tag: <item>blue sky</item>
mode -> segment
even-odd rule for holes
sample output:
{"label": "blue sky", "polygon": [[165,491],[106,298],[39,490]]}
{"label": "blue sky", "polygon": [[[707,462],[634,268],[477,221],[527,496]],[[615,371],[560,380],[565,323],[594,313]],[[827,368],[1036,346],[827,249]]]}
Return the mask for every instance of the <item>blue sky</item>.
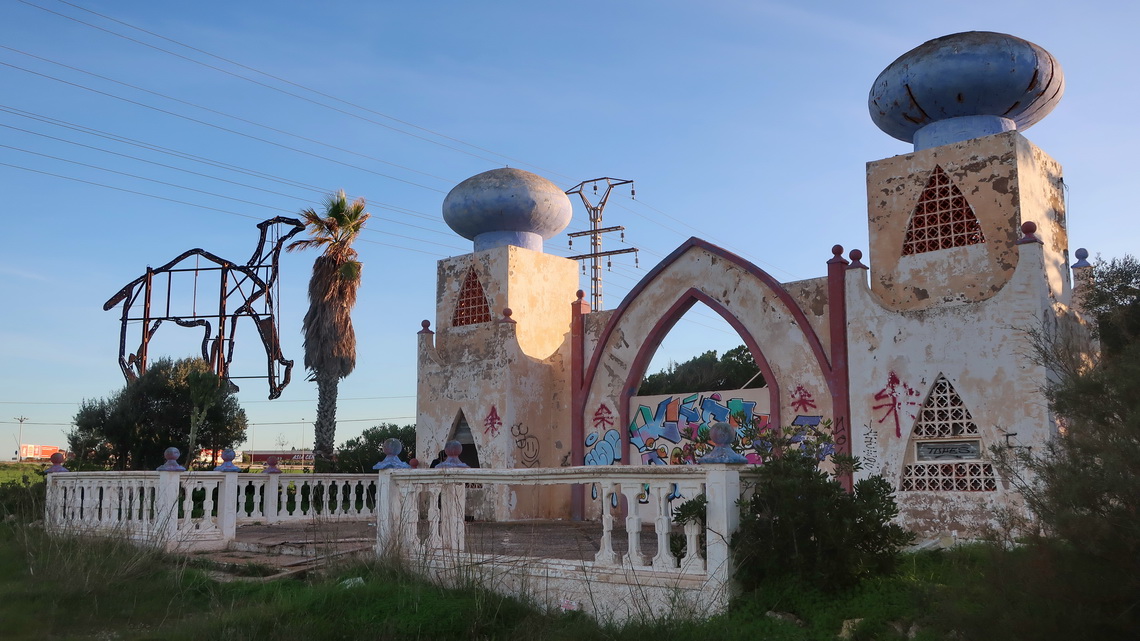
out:
{"label": "blue sky", "polygon": [[[877,74],[899,55],[931,38],[969,29],[1005,32],[1036,42],[1058,57],[1066,73],[1067,93],[1055,111],[1025,135],[1063,164],[1069,192],[1070,244],[1109,258],[1135,252],[1135,207],[1124,198],[1135,181],[1133,152],[1139,145],[1136,7],[1114,2],[817,3],[716,1],[526,2],[193,2],[6,0],[0,4],[0,176],[5,223],[0,245],[0,451],[14,451],[18,416],[26,416],[23,442],[61,445],[80,400],[107,396],[124,384],[117,363],[119,320],[101,304],[127,282],[193,246],[243,261],[254,248],[257,221],[319,204],[324,193],[340,188],[367,199],[374,217],[358,246],[366,270],[356,313],[358,368],[341,386],[337,443],[378,422],[414,422],[415,340],[422,319],[434,319],[435,261],[472,248],[443,224],[439,208],[449,188],[472,175],[504,164],[534,171],[565,188],[602,175],[636,180],[637,199],[618,189],[605,214],[606,225],[625,225],[628,244],[642,248],[639,270],[624,256],[605,275],[605,307],[614,307],[648,268],[693,234],[736,251],[784,281],[821,276],[833,243],[866,250],[865,162],[908,152],[910,146],[878,131],[867,116],[866,95]],[[310,442],[316,392],[301,370],[300,326],[312,253],[283,257],[281,307],[285,355],[298,361],[295,379],[280,400],[267,402],[264,384],[249,380],[240,392],[257,448]],[[726,325],[698,308],[676,327],[659,354],[658,363],[739,344]],[[178,358],[191,349],[160,331],[154,346]],[[550,254],[574,254],[561,236],[546,243]],[[235,361],[261,350],[249,333]],[[588,227],[577,202],[571,232]],[[187,160],[187,154],[230,165],[233,170]]]}

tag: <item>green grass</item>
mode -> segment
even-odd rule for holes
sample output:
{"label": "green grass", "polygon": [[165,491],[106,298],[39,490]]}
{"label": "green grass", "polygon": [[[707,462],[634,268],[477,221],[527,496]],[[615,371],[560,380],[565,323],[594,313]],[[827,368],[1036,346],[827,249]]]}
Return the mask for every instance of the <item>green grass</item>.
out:
{"label": "green grass", "polygon": [[49,463],[12,463],[0,463],[0,484],[12,481],[21,482],[26,475],[30,481],[40,480],[40,475],[35,473],[47,468]]}
{"label": "green grass", "polygon": [[[870,581],[842,596],[828,595],[789,583],[768,585],[762,596],[752,595],[740,598],[729,614],[698,622],[673,619],[665,612],[660,619],[619,628],[603,627],[580,613],[545,612],[520,601],[473,589],[449,591],[375,561],[339,565],[301,579],[243,583],[219,583],[184,559],[110,540],[49,537],[36,527],[19,524],[0,525],[0,615],[6,639],[197,639],[221,637],[239,639],[445,639],[607,641],[710,639],[833,640],[844,619],[864,618],[856,639],[903,639],[890,625],[907,625],[921,617],[936,587],[958,562],[934,555],[908,557],[907,569],[895,577]],[[804,628],[764,616],[769,609],[792,613],[805,621]],[[346,589],[340,583],[355,576],[363,579],[363,585]],[[931,631],[924,631],[918,639],[940,639]]]}

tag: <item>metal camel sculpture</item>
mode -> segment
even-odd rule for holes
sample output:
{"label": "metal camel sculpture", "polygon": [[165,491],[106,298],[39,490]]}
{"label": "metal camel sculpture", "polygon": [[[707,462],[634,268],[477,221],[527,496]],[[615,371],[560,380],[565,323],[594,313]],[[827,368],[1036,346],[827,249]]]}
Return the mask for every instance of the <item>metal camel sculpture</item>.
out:
{"label": "metal camel sculpture", "polygon": [[[199,248],[189,250],[158,268],[147,267],[146,273],[126,285],[102,306],[105,311],[122,304],[119,364],[127,380],[134,381],[146,371],[149,342],[164,321],[171,321],[182,327],[200,327],[203,331],[201,346],[202,358],[210,363],[215,373],[233,384],[229,372],[238,320],[244,316],[252,319],[261,338],[267,358],[267,376],[271,399],[278,398],[290,380],[293,361],[283,358],[278,334],[274,290],[278,274],[278,259],[284,243],[304,229],[304,224],[295,218],[277,217],[257,224],[260,234],[257,247],[249,260],[242,266]],[[197,305],[199,280],[203,275],[217,272],[217,312],[198,314]],[[177,274],[180,282],[192,274],[192,304],[188,314],[171,313],[172,291]],[[142,322],[141,341],[136,352],[128,353],[127,342],[129,324],[133,322]],[[152,308],[156,292],[166,296],[162,314],[156,313]],[[131,316],[141,296],[141,316]],[[271,228],[278,232],[272,242],[266,242]],[[180,267],[189,257],[194,257],[194,266]],[[212,266],[200,267],[201,259],[211,262]],[[275,230],[278,225],[288,231]]]}

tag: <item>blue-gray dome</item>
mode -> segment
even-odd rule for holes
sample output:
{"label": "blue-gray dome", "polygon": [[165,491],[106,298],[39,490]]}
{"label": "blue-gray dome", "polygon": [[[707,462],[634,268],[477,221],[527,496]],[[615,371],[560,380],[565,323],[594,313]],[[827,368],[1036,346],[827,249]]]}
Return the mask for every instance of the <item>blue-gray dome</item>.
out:
{"label": "blue-gray dome", "polygon": [[474,241],[474,250],[478,251],[506,245],[513,245],[541,252],[544,240],[552,237],[564,230],[571,220],[572,212],[571,202],[564,192],[549,180],[529,172],[512,168],[500,168],[481,173],[462,181],[448,193],[443,204],[444,221],[459,235]]}
{"label": "blue-gray dome", "polygon": [[878,76],[870,91],[868,103],[871,118],[879,128],[892,137],[914,144],[917,150],[1016,129],[1026,129],[1047,115],[1058,104],[1064,89],[1064,77],[1059,62],[1041,46],[1010,35],[990,32],[966,32],[946,36],[929,41],[899,57]]}

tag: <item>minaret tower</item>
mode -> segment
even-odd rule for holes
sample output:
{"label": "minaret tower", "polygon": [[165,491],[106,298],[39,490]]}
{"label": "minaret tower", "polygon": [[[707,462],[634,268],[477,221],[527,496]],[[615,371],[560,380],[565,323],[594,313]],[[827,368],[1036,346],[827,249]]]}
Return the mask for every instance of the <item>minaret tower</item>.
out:
{"label": "minaret tower", "polygon": [[969,31],[932,40],[897,58],[874,81],[868,101],[871,118],[889,136],[915,144],[913,152],[867,163],[870,283],[861,268],[847,282],[854,453],[865,462],[865,473],[880,473],[895,486],[903,524],[917,531],[974,535],[995,524],[995,513],[1019,504],[1017,493],[988,460],[990,447],[1040,447],[1057,432],[1043,389],[1051,378],[1048,368],[1033,358],[1032,332],[1081,325],[1073,310],[1061,166],[1021,134],[1056,107],[1065,86],[1060,64],[1040,46],[1010,35]]}
{"label": "minaret tower", "polygon": [[[566,194],[549,180],[521,169],[503,168],[480,173],[456,185],[443,201],[443,218],[456,233],[474,242],[474,252],[438,261],[435,330],[426,319],[418,337],[417,443],[422,459],[426,462],[452,438],[464,444],[463,460],[472,466],[499,468],[557,467],[570,452],[570,354],[571,308],[578,286],[577,262],[543,253],[543,242],[564,230],[571,220],[572,206]],[[468,492],[468,510],[478,517],[562,516],[566,513],[568,497],[540,496],[539,491],[501,488],[496,495],[480,496],[481,490]]]}

